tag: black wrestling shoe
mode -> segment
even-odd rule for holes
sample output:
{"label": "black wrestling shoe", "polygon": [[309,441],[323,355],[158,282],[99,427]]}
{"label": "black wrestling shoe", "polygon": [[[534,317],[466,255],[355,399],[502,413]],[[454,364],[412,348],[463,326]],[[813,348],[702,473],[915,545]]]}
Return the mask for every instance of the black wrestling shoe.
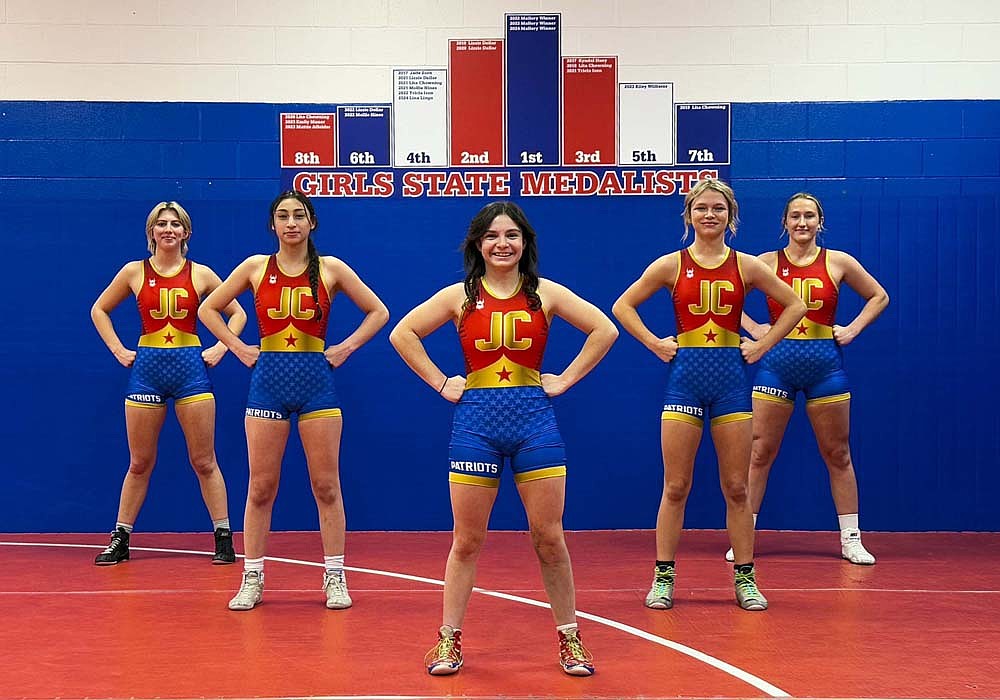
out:
{"label": "black wrestling shoe", "polygon": [[105,550],[96,556],[95,560],[95,564],[99,566],[105,566],[114,565],[130,559],[129,541],[130,533],[122,528],[118,528],[111,533],[111,539],[109,544]]}
{"label": "black wrestling shoe", "polygon": [[232,530],[225,528],[219,528],[214,531],[215,547],[215,553],[212,560],[212,564],[230,564],[236,562],[236,555],[234,550]]}

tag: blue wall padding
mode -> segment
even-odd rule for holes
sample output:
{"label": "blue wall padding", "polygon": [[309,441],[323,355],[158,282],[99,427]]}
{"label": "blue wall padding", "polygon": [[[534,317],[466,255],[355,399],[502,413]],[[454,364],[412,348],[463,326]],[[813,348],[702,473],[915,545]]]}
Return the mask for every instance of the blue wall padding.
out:
{"label": "blue wall padding", "polygon": [[[860,487],[862,524],[868,530],[1000,530],[1000,418],[993,401],[998,396],[1000,184],[1000,101],[944,101],[918,102],[733,104],[732,177],[744,220],[734,247],[753,254],[782,246],[780,217],[785,198],[800,189],[818,193],[826,207],[825,245],[852,253],[884,284],[893,300],[885,314],[845,351],[852,388],[852,443]],[[0,492],[0,531],[99,531],[111,528],[128,459],[122,407],[126,375],[95,334],[88,316],[93,301],[124,262],[145,256],[144,218],[155,201],[177,198],[194,217],[191,257],[225,275],[247,255],[274,250],[265,207],[280,187],[278,116],[281,112],[334,110],[332,105],[0,102],[0,209],[6,255],[1,311],[9,326],[0,350],[5,419],[0,425],[6,486]],[[450,529],[445,462],[452,409],[404,366],[388,343],[386,329],[336,373],[345,416],[341,472],[350,529]],[[625,334],[592,375],[554,402],[570,455],[566,526],[576,529],[653,527],[662,479],[658,432],[665,368],[654,356]],[[461,275],[460,241],[482,199],[395,199],[318,199],[318,249],[345,259],[388,304],[395,322],[414,305]],[[681,245],[681,197],[537,198],[521,201],[540,235],[542,273],[572,288],[605,310],[652,259]],[[835,529],[836,521],[826,473],[800,404],[778,458],[759,522],[762,528]],[[158,465],[137,527],[143,530],[206,530],[209,524],[176,422],[171,416],[161,439]],[[233,524],[240,529],[247,484],[246,448],[242,425],[249,373],[229,355],[211,374],[217,397],[217,452],[227,480]],[[275,529],[315,529],[317,521],[300,444],[291,438],[273,521]],[[699,452],[686,523],[688,527],[723,528],[724,510],[710,439]],[[579,348],[581,335],[559,321],[554,326],[544,370],[560,371]],[[426,340],[432,356],[450,375],[463,371],[454,328],[446,327]],[[496,528],[524,528],[526,519],[507,476],[492,521]],[[666,293],[658,295],[641,308],[653,331],[666,335],[675,329]],[[329,338],[333,343],[351,331],[361,316],[347,300],[336,300]],[[131,300],[113,314],[120,336],[133,348],[139,331]],[[844,289],[838,321],[848,323],[863,302]],[[762,319],[764,302],[753,292],[747,309]],[[244,336],[257,338],[253,321]]]}

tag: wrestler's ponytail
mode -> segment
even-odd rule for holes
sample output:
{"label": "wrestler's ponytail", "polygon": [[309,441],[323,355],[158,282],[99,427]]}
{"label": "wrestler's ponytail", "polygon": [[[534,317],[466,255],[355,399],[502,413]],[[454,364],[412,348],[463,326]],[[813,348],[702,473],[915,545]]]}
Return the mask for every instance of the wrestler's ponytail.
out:
{"label": "wrestler's ponytail", "polygon": [[307,269],[310,287],[316,306],[317,321],[323,318],[323,312],[320,303],[318,292],[320,277],[320,259],[310,234],[307,243],[308,260]]}

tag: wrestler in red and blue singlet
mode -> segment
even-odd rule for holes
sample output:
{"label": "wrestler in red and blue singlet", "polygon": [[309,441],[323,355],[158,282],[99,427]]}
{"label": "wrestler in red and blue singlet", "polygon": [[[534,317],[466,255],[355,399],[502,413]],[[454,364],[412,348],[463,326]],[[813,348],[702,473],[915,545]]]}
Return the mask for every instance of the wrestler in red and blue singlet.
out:
{"label": "wrestler in red and blue singlet", "polygon": [[[797,392],[802,390],[808,403],[831,403],[850,399],[850,391],[841,348],[833,338],[833,328],[839,294],[828,268],[828,249],[820,248],[813,260],[804,265],[797,265],[788,259],[784,250],[777,251],[775,272],[780,279],[791,286],[805,303],[807,308],[806,315],[798,325],[763,358],[753,386],[753,397],[783,403],[793,403]],[[771,323],[775,321],[784,308],[769,297],[767,301]]]}
{"label": "wrestler in red and blue singlet", "polygon": [[[307,269],[295,276],[282,271],[275,255],[271,255],[254,290],[255,309],[260,331],[260,354],[252,375],[246,413],[247,417],[287,420],[296,412],[301,420],[342,415],[334,384],[333,369],[324,355],[331,302],[330,295],[321,274],[318,286],[318,301],[312,296]],[[316,309],[322,310],[321,318]]]}
{"label": "wrestler in red and blue singlet", "polygon": [[679,250],[678,275],[672,289],[672,298],[678,327],[676,355],[669,364],[669,372],[661,419],[677,420],[701,426],[707,416],[713,424],[749,419],[751,415],[750,386],[746,376],[745,365],[739,346],[739,330],[745,295],[745,288],[736,251],[728,248],[724,261],[712,268],[701,265],[688,249]]}
{"label": "wrestler in red and blue singlet", "polygon": [[164,406],[169,397],[177,403],[190,403],[214,398],[201,352],[201,343],[197,333],[197,312],[200,301],[192,279],[192,262],[187,259],[177,273],[167,276],[157,270],[149,259],[143,261],[143,275],[136,299],[142,330],[126,393],[126,405],[148,407]]}
{"label": "wrestler in red and blue singlet", "polygon": [[465,310],[459,324],[459,333],[467,371],[466,389],[456,408],[449,452],[450,464],[449,481],[491,487],[498,486],[504,460],[508,460],[517,482],[565,475],[565,448],[557,426],[551,401],[541,387],[540,370],[549,328],[544,310],[530,308],[529,300],[521,285],[511,297],[503,298],[493,294],[485,282],[481,282],[478,300],[473,307]]}

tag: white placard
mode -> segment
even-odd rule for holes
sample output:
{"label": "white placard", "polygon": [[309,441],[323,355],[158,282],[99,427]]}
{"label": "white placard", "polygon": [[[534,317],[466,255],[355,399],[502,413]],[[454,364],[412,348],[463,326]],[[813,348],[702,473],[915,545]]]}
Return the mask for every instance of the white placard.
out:
{"label": "white placard", "polygon": [[673,151],[674,129],[673,83],[619,83],[619,166],[673,165],[675,160]]}
{"label": "white placard", "polygon": [[393,158],[394,168],[447,167],[448,155],[447,71],[443,69],[398,69],[393,71],[394,154]]}

